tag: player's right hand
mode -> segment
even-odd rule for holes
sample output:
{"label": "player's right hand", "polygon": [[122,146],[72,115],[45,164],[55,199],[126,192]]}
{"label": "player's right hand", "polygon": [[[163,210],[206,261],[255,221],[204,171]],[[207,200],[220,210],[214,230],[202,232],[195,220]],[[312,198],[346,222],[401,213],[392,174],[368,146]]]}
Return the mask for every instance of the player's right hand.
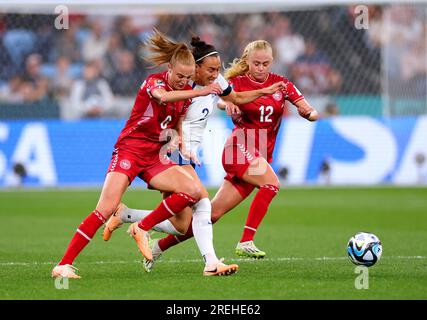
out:
{"label": "player's right hand", "polygon": [[219,95],[222,94],[223,91],[218,83],[211,83],[211,84],[207,86],[202,89],[200,89],[202,92],[204,96],[211,94],[215,94]]}
{"label": "player's right hand", "polygon": [[201,163],[200,162],[196,155],[192,152],[188,151],[185,149],[181,148],[180,153],[181,151],[181,154],[185,159],[190,160],[197,165],[200,166]]}

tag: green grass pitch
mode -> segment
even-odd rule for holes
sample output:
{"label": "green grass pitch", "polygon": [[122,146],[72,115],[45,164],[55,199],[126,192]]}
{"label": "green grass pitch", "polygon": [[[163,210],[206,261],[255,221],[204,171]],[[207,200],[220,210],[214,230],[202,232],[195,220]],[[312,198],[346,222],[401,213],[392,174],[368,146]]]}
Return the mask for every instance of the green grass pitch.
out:
{"label": "green grass pitch", "polygon": [[[225,261],[240,264],[240,271],[231,277],[202,277],[203,265],[193,239],[168,251],[156,265],[152,273],[144,273],[135,243],[126,233],[126,228],[118,229],[109,242],[103,242],[100,230],[75,262],[83,279],[69,281],[67,290],[57,290],[49,272],[60,258],[80,222],[92,210],[98,199],[99,190],[30,191],[26,190],[0,192],[0,299],[204,299],[376,299],[427,299],[427,188],[377,188],[283,188],[273,202],[255,238],[257,246],[268,253],[266,259],[257,261],[239,258],[233,252],[240,237],[250,203],[250,198],[214,225],[214,241],[218,256],[225,257]],[[358,231],[369,231],[379,236],[383,244],[383,255],[378,264],[369,268],[369,289],[355,289],[355,266],[347,259],[346,244],[349,238]],[[124,203],[135,208],[153,208],[160,200],[160,194],[153,191],[130,190],[125,194]]]}

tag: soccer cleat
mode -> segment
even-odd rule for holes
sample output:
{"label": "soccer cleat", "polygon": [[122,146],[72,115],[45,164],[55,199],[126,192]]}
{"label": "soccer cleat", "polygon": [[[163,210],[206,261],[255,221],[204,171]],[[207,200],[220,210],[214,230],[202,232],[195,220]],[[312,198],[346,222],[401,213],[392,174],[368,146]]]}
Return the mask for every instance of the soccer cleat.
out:
{"label": "soccer cleat", "polygon": [[240,267],[236,264],[227,265],[223,263],[224,258],[221,258],[217,263],[210,265],[206,265],[203,271],[203,275],[206,276],[226,276],[231,275],[237,272],[239,268]]}
{"label": "soccer cleat", "polygon": [[75,271],[79,270],[75,267],[69,264],[65,264],[65,265],[56,265],[52,271],[51,276],[54,278],[62,277],[63,278],[80,279],[81,277],[76,274]]}
{"label": "soccer cleat", "polygon": [[136,223],[132,223],[128,229],[127,233],[129,233],[131,237],[133,237],[137,244],[139,250],[144,257],[148,260],[153,260],[153,256],[149,245],[149,241],[150,237],[148,233],[148,232],[145,231],[138,227],[138,222],[134,222]]}
{"label": "soccer cleat", "polygon": [[248,257],[257,259],[261,259],[265,257],[266,253],[265,252],[258,249],[255,245],[253,241],[248,241],[244,242],[239,242],[236,247],[235,253],[239,256]]}
{"label": "soccer cleat", "polygon": [[104,241],[108,241],[111,237],[113,231],[119,228],[123,225],[123,221],[121,219],[121,213],[124,209],[125,210],[129,208],[125,205],[126,204],[120,203],[112,215],[107,222],[103,231],[103,239]]}
{"label": "soccer cleat", "polygon": [[160,239],[153,239],[155,240],[150,239],[149,241],[149,245],[151,249],[153,259],[151,260],[144,258],[143,261],[144,270],[148,273],[152,271],[154,264],[154,262],[160,258],[162,254],[163,253],[158,244],[159,240]]}

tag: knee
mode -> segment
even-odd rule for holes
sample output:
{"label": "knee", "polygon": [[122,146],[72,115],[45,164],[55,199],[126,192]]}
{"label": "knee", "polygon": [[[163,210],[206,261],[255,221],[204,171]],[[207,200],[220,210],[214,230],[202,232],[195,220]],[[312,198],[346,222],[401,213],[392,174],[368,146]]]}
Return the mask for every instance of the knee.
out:
{"label": "knee", "polygon": [[202,189],[198,184],[194,183],[185,183],[179,191],[187,194],[193,198],[196,202],[200,200],[202,197],[203,192],[202,191],[203,187]]}
{"label": "knee", "polygon": [[114,213],[118,205],[118,204],[116,205],[112,203],[106,204],[101,203],[96,206],[96,210],[100,213],[101,213],[104,218],[107,219]]}
{"label": "knee", "polygon": [[263,184],[266,185],[270,185],[275,187],[279,190],[280,190],[280,186],[281,187],[279,179],[277,177],[273,177],[275,178],[270,179]]}
{"label": "knee", "polygon": [[182,235],[186,234],[186,233],[188,229],[188,224],[187,226],[181,225],[176,225],[178,226],[174,226],[176,230],[176,231]]}

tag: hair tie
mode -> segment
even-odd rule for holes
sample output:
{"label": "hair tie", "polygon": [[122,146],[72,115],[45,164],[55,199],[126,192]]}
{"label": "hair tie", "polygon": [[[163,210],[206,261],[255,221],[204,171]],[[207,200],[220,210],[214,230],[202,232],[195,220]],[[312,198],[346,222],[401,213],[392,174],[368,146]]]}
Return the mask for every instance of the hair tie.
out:
{"label": "hair tie", "polygon": [[217,51],[213,51],[203,56],[195,61],[196,63],[200,61],[209,56],[214,55],[219,53]]}

